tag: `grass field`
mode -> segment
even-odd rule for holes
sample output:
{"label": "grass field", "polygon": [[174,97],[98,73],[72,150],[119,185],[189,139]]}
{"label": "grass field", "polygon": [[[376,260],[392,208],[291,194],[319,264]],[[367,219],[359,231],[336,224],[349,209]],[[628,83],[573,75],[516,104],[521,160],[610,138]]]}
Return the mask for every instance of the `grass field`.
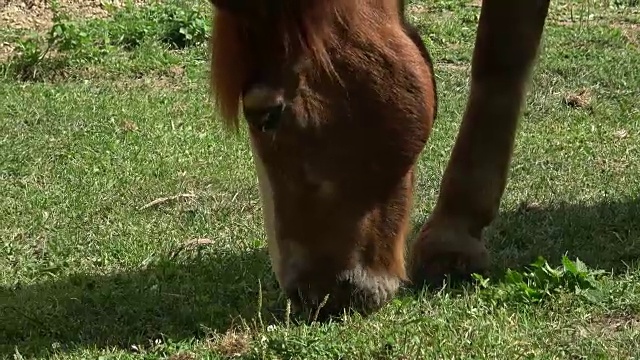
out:
{"label": "grass field", "polygon": [[[493,277],[473,286],[418,293],[406,291],[372,317],[347,316],[342,323],[299,323],[282,312],[286,303],[276,285],[266,253],[257,183],[244,130],[238,135],[226,134],[215,119],[207,88],[207,48],[203,41],[210,26],[208,2],[187,8],[175,2],[119,9],[111,18],[86,20],[62,19],[54,20],[53,45],[43,58],[48,34],[28,39],[25,31],[0,27],[0,42],[16,48],[17,57],[4,57],[0,71],[0,358],[102,359],[218,359],[236,356],[248,359],[625,359],[640,358],[640,161],[640,4],[634,0],[616,1],[554,0],[518,137],[509,182],[498,219],[485,233],[493,256]],[[420,161],[419,182],[414,219],[418,227],[434,205],[440,180],[464,109],[478,7],[465,0],[415,1],[410,8],[412,21],[418,25],[434,58],[440,99],[439,119]],[[550,265],[529,267],[541,255]]]}

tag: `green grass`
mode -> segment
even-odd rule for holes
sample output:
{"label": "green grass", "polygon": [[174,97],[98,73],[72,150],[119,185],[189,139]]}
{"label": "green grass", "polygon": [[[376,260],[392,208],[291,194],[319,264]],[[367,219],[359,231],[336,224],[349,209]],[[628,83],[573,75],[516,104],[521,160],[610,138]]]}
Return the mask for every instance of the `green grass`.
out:
{"label": "green grass", "polygon": [[[22,56],[0,65],[0,281],[0,358],[222,359],[236,353],[244,358],[295,359],[412,359],[446,358],[529,359],[628,359],[640,357],[640,147],[640,7],[633,0],[604,3],[554,0],[542,50],[518,136],[511,173],[498,220],[485,232],[493,258],[494,277],[482,285],[420,294],[405,292],[371,318],[346,317],[343,323],[313,324],[287,323],[282,311],[285,303],[273,276],[266,253],[257,184],[245,133],[228,136],[215,119],[207,88],[207,51],[204,43],[172,46],[165,35],[184,18],[166,15],[177,9],[155,5],[149,10],[126,9],[113,19],[89,22],[62,34],[79,44],[38,62]],[[430,11],[412,15],[435,59],[441,105],[434,132],[420,161],[415,223],[418,227],[434,205],[440,180],[464,109],[477,10],[464,1],[440,0],[426,3]],[[557,275],[543,267],[525,268],[541,256],[556,268],[564,255],[582,260],[589,269]],[[568,106],[564,99],[588,88],[583,107]],[[180,194],[194,194],[143,209],[153,199]],[[139,45],[116,40],[141,32],[148,35]],[[0,41],[18,41],[19,34],[2,30]],[[203,28],[196,16],[188,19],[195,30]],[[198,246],[184,245],[192,239],[209,239]],[[594,276],[588,284],[578,279],[583,275]],[[596,277],[595,268],[607,272]]]}

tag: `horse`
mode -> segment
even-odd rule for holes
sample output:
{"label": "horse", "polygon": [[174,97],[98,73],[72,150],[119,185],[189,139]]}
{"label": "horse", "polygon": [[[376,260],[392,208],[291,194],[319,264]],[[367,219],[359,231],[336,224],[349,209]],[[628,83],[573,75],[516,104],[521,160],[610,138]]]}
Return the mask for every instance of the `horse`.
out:
{"label": "horse", "polygon": [[405,254],[415,183],[416,163],[430,135],[437,112],[437,93],[432,60],[417,30],[406,20],[404,0],[212,0],[214,15],[210,49],[211,89],[219,116],[228,131],[239,130],[241,116],[245,121],[257,176],[270,261],[278,284],[296,311],[313,310],[325,317],[350,310],[369,315],[388,303],[405,284],[420,286],[441,284],[445,278],[468,280],[473,273],[486,274],[490,259],[481,232],[495,219],[507,180],[517,126],[548,13],[549,0],[482,0],[471,64],[470,91],[462,122],[443,176],[436,205],[409,248],[408,261]]}

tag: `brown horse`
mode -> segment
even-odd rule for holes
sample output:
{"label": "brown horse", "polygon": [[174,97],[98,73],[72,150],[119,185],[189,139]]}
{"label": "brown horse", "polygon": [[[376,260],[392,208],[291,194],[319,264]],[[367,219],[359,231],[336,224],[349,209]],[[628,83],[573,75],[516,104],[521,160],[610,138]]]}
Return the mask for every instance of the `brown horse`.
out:
{"label": "brown horse", "polygon": [[269,252],[277,280],[295,307],[310,310],[321,305],[324,316],[350,308],[366,314],[379,308],[393,296],[403,282],[439,284],[446,275],[465,278],[473,272],[484,273],[490,261],[480,233],[495,218],[506,183],[516,128],[531,68],[535,60],[549,6],[549,0],[483,0],[473,56],[470,95],[463,121],[441,187],[437,205],[413,245],[407,277],[404,254],[409,225],[416,162],[429,136],[436,113],[436,91],[431,60],[418,32],[405,21],[404,0],[211,0],[216,9],[212,47],[212,87],[221,116],[230,128],[238,128],[241,109],[247,123],[259,181]]}

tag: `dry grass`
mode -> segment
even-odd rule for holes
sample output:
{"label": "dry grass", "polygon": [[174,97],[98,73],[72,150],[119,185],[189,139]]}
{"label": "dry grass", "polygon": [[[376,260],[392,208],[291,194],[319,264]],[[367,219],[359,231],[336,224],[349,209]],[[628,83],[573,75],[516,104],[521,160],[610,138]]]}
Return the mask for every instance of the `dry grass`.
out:
{"label": "dry grass", "polygon": [[586,108],[590,106],[592,96],[591,91],[587,88],[583,88],[576,92],[568,94],[564,99],[564,103],[568,106],[575,108]]}
{"label": "dry grass", "polygon": [[[0,0],[0,29],[11,29],[30,30],[40,32],[46,31],[51,27],[53,14],[50,0]],[[74,18],[103,18],[109,15],[108,7],[113,7],[118,8],[124,6],[125,1],[117,0],[59,0],[60,9]],[[147,3],[147,0],[133,0],[134,4],[138,5]]]}
{"label": "dry grass", "polygon": [[228,358],[243,356],[251,350],[251,337],[248,333],[235,330],[230,330],[223,334],[213,337],[210,342],[210,346],[212,350],[221,355]]}

